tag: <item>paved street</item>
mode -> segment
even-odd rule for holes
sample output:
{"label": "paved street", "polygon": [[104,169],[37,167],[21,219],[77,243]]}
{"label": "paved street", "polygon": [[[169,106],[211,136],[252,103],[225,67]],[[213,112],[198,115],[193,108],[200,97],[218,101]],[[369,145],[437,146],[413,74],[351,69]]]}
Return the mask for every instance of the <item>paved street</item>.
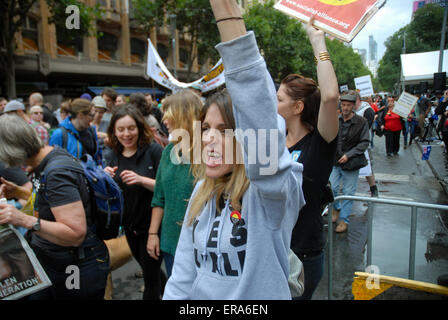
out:
{"label": "paved street", "polygon": [[[399,155],[390,159],[386,157],[384,138],[375,137],[373,153],[373,167],[379,190],[379,197],[438,204],[448,204],[448,198],[445,192],[443,180],[448,177],[442,145],[433,145],[429,161],[421,161],[421,146],[415,143],[405,150],[401,148]],[[408,277],[411,209],[404,207],[377,204],[374,214],[373,223],[372,264],[378,267],[380,274],[404,278]],[[343,234],[334,234],[333,283],[334,292],[333,297],[338,300],[352,300],[351,287],[355,271],[365,271],[366,261],[367,217],[365,204],[357,202],[354,206],[348,232]],[[442,224],[442,216],[448,218],[448,212],[440,212],[424,209],[418,209],[415,272],[415,280],[437,283],[437,277],[448,272],[448,229]],[[134,274],[139,269],[134,260],[113,273],[114,286],[113,299],[133,300],[141,298],[142,279],[136,278]],[[313,298],[317,300],[325,300],[328,296],[328,279],[326,271]],[[370,196],[369,187],[364,177],[359,179],[357,195]]]}

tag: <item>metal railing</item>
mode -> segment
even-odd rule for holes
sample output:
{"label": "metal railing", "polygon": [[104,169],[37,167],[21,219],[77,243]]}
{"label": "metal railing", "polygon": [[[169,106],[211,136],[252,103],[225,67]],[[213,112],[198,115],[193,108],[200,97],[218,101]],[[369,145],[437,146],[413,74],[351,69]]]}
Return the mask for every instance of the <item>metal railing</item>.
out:
{"label": "metal railing", "polygon": [[[448,205],[440,205],[425,203],[372,197],[350,196],[343,195],[335,198],[334,201],[345,200],[368,202],[367,217],[368,230],[367,233],[367,266],[372,265],[372,226],[374,209],[377,203],[411,207],[411,220],[410,241],[409,264],[408,278],[414,280],[415,274],[415,265],[416,243],[417,219],[417,209],[422,208],[435,210],[448,211]],[[332,268],[333,248],[333,229],[332,216],[333,208],[332,204],[329,204],[328,213],[328,242],[327,246],[328,264],[328,298],[330,301],[333,297],[333,272]]]}

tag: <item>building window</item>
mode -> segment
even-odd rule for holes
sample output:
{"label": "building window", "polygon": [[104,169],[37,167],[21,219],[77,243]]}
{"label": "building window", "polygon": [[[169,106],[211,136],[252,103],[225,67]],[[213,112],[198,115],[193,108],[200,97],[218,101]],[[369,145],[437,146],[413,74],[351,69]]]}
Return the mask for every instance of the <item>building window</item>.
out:
{"label": "building window", "polygon": [[131,38],[131,59],[132,63],[142,63],[144,60],[146,48],[145,50],[145,42],[139,39],[133,38]]}
{"label": "building window", "polygon": [[39,44],[38,37],[38,21],[31,17],[27,16],[22,26],[22,32],[23,46],[25,51],[39,51],[38,42]]}
{"label": "building window", "polygon": [[188,51],[184,48],[180,47],[182,48],[179,48],[179,59],[180,67],[183,68],[187,68],[188,59],[189,55]]}
{"label": "building window", "polygon": [[169,50],[168,48],[165,44],[161,43],[157,43],[157,51],[160,57],[164,62],[166,65],[169,54]]}
{"label": "building window", "polygon": [[101,36],[98,40],[98,59],[101,60],[105,61],[110,60],[116,60],[116,56],[117,46],[118,41],[117,37],[109,33],[103,31],[103,36]]}

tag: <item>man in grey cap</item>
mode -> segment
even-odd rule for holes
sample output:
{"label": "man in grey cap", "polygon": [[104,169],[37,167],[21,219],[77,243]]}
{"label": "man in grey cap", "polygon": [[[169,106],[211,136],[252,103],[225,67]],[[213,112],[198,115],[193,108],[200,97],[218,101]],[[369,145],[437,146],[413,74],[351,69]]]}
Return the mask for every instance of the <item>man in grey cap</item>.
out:
{"label": "man in grey cap", "polygon": [[[339,117],[339,126],[338,141],[335,162],[330,178],[331,185],[333,190],[334,197],[338,196],[341,183],[342,183],[342,191],[343,195],[354,195],[356,191],[359,173],[359,169],[367,165],[367,160],[363,154],[370,144],[368,123],[365,118],[356,114],[354,110],[357,97],[352,94],[345,94],[340,97],[341,103],[341,109],[342,113]],[[344,200],[342,201],[337,201],[333,203],[333,222],[338,222],[335,231],[339,233],[347,231],[349,222],[349,218],[352,208],[352,200]]]}
{"label": "man in grey cap", "polygon": [[37,122],[32,120],[25,112],[25,107],[23,103],[17,100],[13,100],[9,102],[8,102],[6,106],[5,105],[4,113],[14,113],[21,117],[23,119],[35,129],[39,137],[44,143],[46,145],[48,145],[49,138],[49,134],[46,128],[41,125]]}

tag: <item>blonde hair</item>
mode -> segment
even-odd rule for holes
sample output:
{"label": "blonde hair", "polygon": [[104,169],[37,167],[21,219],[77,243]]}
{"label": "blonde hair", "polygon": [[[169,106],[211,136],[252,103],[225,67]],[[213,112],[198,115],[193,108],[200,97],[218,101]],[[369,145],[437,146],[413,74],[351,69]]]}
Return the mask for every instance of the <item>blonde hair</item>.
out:
{"label": "blonde hair", "polygon": [[[249,186],[249,180],[246,175],[244,164],[234,162],[233,171],[229,174],[217,179],[208,178],[205,174],[205,165],[202,161],[200,165],[192,164],[192,171],[196,181],[204,180],[191,200],[191,205],[188,213],[187,224],[192,225],[196,218],[200,215],[201,211],[214,196],[216,196],[216,207],[219,208],[218,201],[224,195],[229,195],[229,199],[232,205],[235,210],[241,211],[242,201],[243,196]],[[203,121],[208,110],[211,105],[217,106],[223,118],[226,128],[236,130],[235,122],[233,114],[232,104],[229,93],[224,89],[208,98],[202,110],[201,121]],[[234,155],[234,161],[236,160],[236,148],[239,147],[235,137],[233,137]],[[195,143],[201,143],[202,147],[202,141],[195,141]]]}
{"label": "blonde hair", "polygon": [[[188,150],[191,160],[192,158],[193,146],[194,126],[193,128],[194,121],[198,121],[200,117],[203,104],[199,96],[190,90],[183,90],[171,95],[164,99],[162,106],[162,110],[164,113],[163,120],[169,119],[172,122],[174,129],[182,129],[187,131],[189,136],[189,146]],[[175,141],[171,141],[175,146],[177,156],[181,144],[178,143],[183,140],[179,139]]]}

